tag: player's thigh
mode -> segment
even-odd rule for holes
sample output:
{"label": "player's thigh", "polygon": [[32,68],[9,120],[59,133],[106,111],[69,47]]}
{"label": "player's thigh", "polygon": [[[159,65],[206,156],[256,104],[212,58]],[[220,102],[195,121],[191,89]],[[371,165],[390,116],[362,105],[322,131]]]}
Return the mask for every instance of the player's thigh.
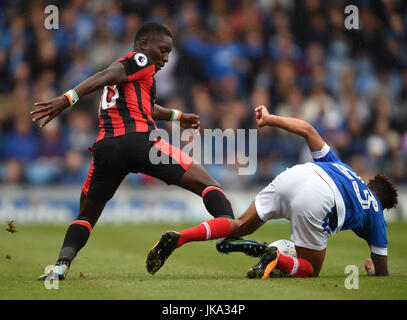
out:
{"label": "player's thigh", "polygon": [[209,186],[220,186],[220,184],[215,180],[212,177],[203,166],[197,163],[193,162],[185,173],[181,178],[177,184],[179,186],[195,193],[198,195],[201,195],[205,188]]}
{"label": "player's thigh", "polygon": [[309,185],[305,191],[299,193],[299,196],[294,198],[291,203],[291,238],[296,246],[297,256],[305,259],[309,261],[313,268],[311,276],[316,277],[318,276],[322,267],[325,256],[326,248],[328,241],[328,233],[324,228],[324,218],[334,204],[333,198],[324,196],[323,188],[323,184],[319,190],[317,198],[313,190],[313,186]]}
{"label": "player's thigh", "polygon": [[112,174],[99,174],[97,169],[91,167],[88,177],[82,188],[80,206],[80,208],[77,219],[80,220],[85,220],[89,222],[93,228],[100,216],[106,204],[113,196],[124,178],[126,174],[121,172]]}
{"label": "player's thigh", "polygon": [[331,188],[317,175],[315,178],[309,177],[302,185],[292,197],[290,201],[291,223],[291,239],[294,243],[297,246],[319,251],[324,250],[327,246],[329,234],[326,228],[327,218],[335,208],[335,198]]}
{"label": "player's thigh", "polygon": [[128,172],[125,166],[125,160],[118,150],[116,144],[116,140],[114,139],[108,139],[102,140],[95,144],[92,154],[92,163],[89,170],[87,178],[82,188],[82,192],[86,197],[90,198],[99,203],[105,203],[111,199]]}
{"label": "player's thigh", "polygon": [[324,261],[326,250],[327,249],[320,250],[316,250],[298,246],[294,246],[296,247],[297,256],[298,258],[302,258],[308,260],[311,264],[313,268],[313,270],[311,276],[316,278],[319,274],[321,270]]}
{"label": "player's thigh", "polygon": [[174,184],[191,191],[201,196],[203,190],[209,185],[219,185],[202,166],[194,161],[193,158],[186,154],[181,150],[172,145],[163,139],[159,140],[154,142],[150,149],[147,164],[140,172],[142,172],[157,178],[169,184]]}

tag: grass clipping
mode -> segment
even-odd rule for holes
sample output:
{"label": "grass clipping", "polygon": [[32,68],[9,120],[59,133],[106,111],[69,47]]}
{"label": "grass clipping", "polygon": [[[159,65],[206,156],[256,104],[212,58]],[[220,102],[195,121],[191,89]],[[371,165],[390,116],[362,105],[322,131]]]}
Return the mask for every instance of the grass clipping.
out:
{"label": "grass clipping", "polygon": [[14,221],[12,220],[10,221],[8,221],[8,227],[4,229],[7,231],[13,234],[13,233],[17,232],[17,231],[14,225]]}

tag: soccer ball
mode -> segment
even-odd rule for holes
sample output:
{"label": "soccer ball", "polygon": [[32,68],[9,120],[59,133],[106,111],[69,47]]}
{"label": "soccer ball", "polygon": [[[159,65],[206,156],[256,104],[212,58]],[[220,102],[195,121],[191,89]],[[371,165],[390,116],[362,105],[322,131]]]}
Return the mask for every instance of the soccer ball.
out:
{"label": "soccer ball", "polygon": [[288,240],[278,240],[268,245],[270,246],[274,246],[278,248],[281,254],[290,256],[295,257],[297,257],[297,255],[294,243],[292,241]]}

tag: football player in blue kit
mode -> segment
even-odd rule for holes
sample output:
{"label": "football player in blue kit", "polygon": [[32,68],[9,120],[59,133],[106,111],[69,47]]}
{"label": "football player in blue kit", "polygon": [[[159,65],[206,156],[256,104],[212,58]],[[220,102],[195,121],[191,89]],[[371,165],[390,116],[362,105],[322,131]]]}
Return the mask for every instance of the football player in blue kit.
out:
{"label": "football player in blue kit", "polygon": [[[300,277],[317,277],[323,264],[329,235],[334,235],[341,230],[351,229],[355,234],[366,241],[370,249],[371,257],[365,261],[365,268],[369,275],[388,276],[387,251],[387,228],[383,210],[397,206],[397,190],[385,175],[378,174],[366,184],[354,170],[339,160],[332,149],[322,138],[313,126],[304,120],[288,117],[282,117],[270,114],[264,106],[255,108],[257,127],[269,126],[281,128],[304,138],[311,152],[314,162],[296,165],[280,173],[270,184],[260,191],[244,214],[237,219],[219,218],[209,220],[195,227],[178,232],[167,231],[147,256],[147,270],[153,274],[162,266],[168,257],[175,249],[188,242],[224,238],[217,243],[218,251],[224,253],[240,251],[253,256],[260,256],[261,260],[248,271],[247,277],[264,279],[277,275]],[[267,221],[281,218],[289,219],[291,227],[291,239],[295,245],[297,257],[286,256],[280,253],[278,248],[249,240],[240,240],[238,238],[252,233]]]}

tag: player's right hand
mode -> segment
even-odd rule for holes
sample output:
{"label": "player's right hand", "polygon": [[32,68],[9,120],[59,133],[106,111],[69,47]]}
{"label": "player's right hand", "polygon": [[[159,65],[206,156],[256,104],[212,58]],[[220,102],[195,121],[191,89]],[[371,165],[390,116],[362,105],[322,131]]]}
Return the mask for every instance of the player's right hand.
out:
{"label": "player's right hand", "polygon": [[267,118],[271,116],[265,106],[262,105],[255,108],[256,122],[258,127],[262,127],[268,124],[267,122]]}
{"label": "player's right hand", "polygon": [[375,275],[375,268],[373,263],[371,259],[369,258],[365,260],[365,269],[368,275],[369,276],[371,276]]}
{"label": "player's right hand", "polygon": [[34,103],[34,107],[39,107],[29,113],[33,116],[32,121],[35,122],[45,118],[45,119],[40,125],[41,129],[43,127],[59,114],[66,108],[69,106],[69,101],[64,95],[57,97],[47,101],[39,102]]}
{"label": "player's right hand", "polygon": [[180,126],[185,129],[194,129],[195,131],[195,133],[199,134],[200,124],[200,116],[195,114],[190,113],[183,113],[180,120]]}

